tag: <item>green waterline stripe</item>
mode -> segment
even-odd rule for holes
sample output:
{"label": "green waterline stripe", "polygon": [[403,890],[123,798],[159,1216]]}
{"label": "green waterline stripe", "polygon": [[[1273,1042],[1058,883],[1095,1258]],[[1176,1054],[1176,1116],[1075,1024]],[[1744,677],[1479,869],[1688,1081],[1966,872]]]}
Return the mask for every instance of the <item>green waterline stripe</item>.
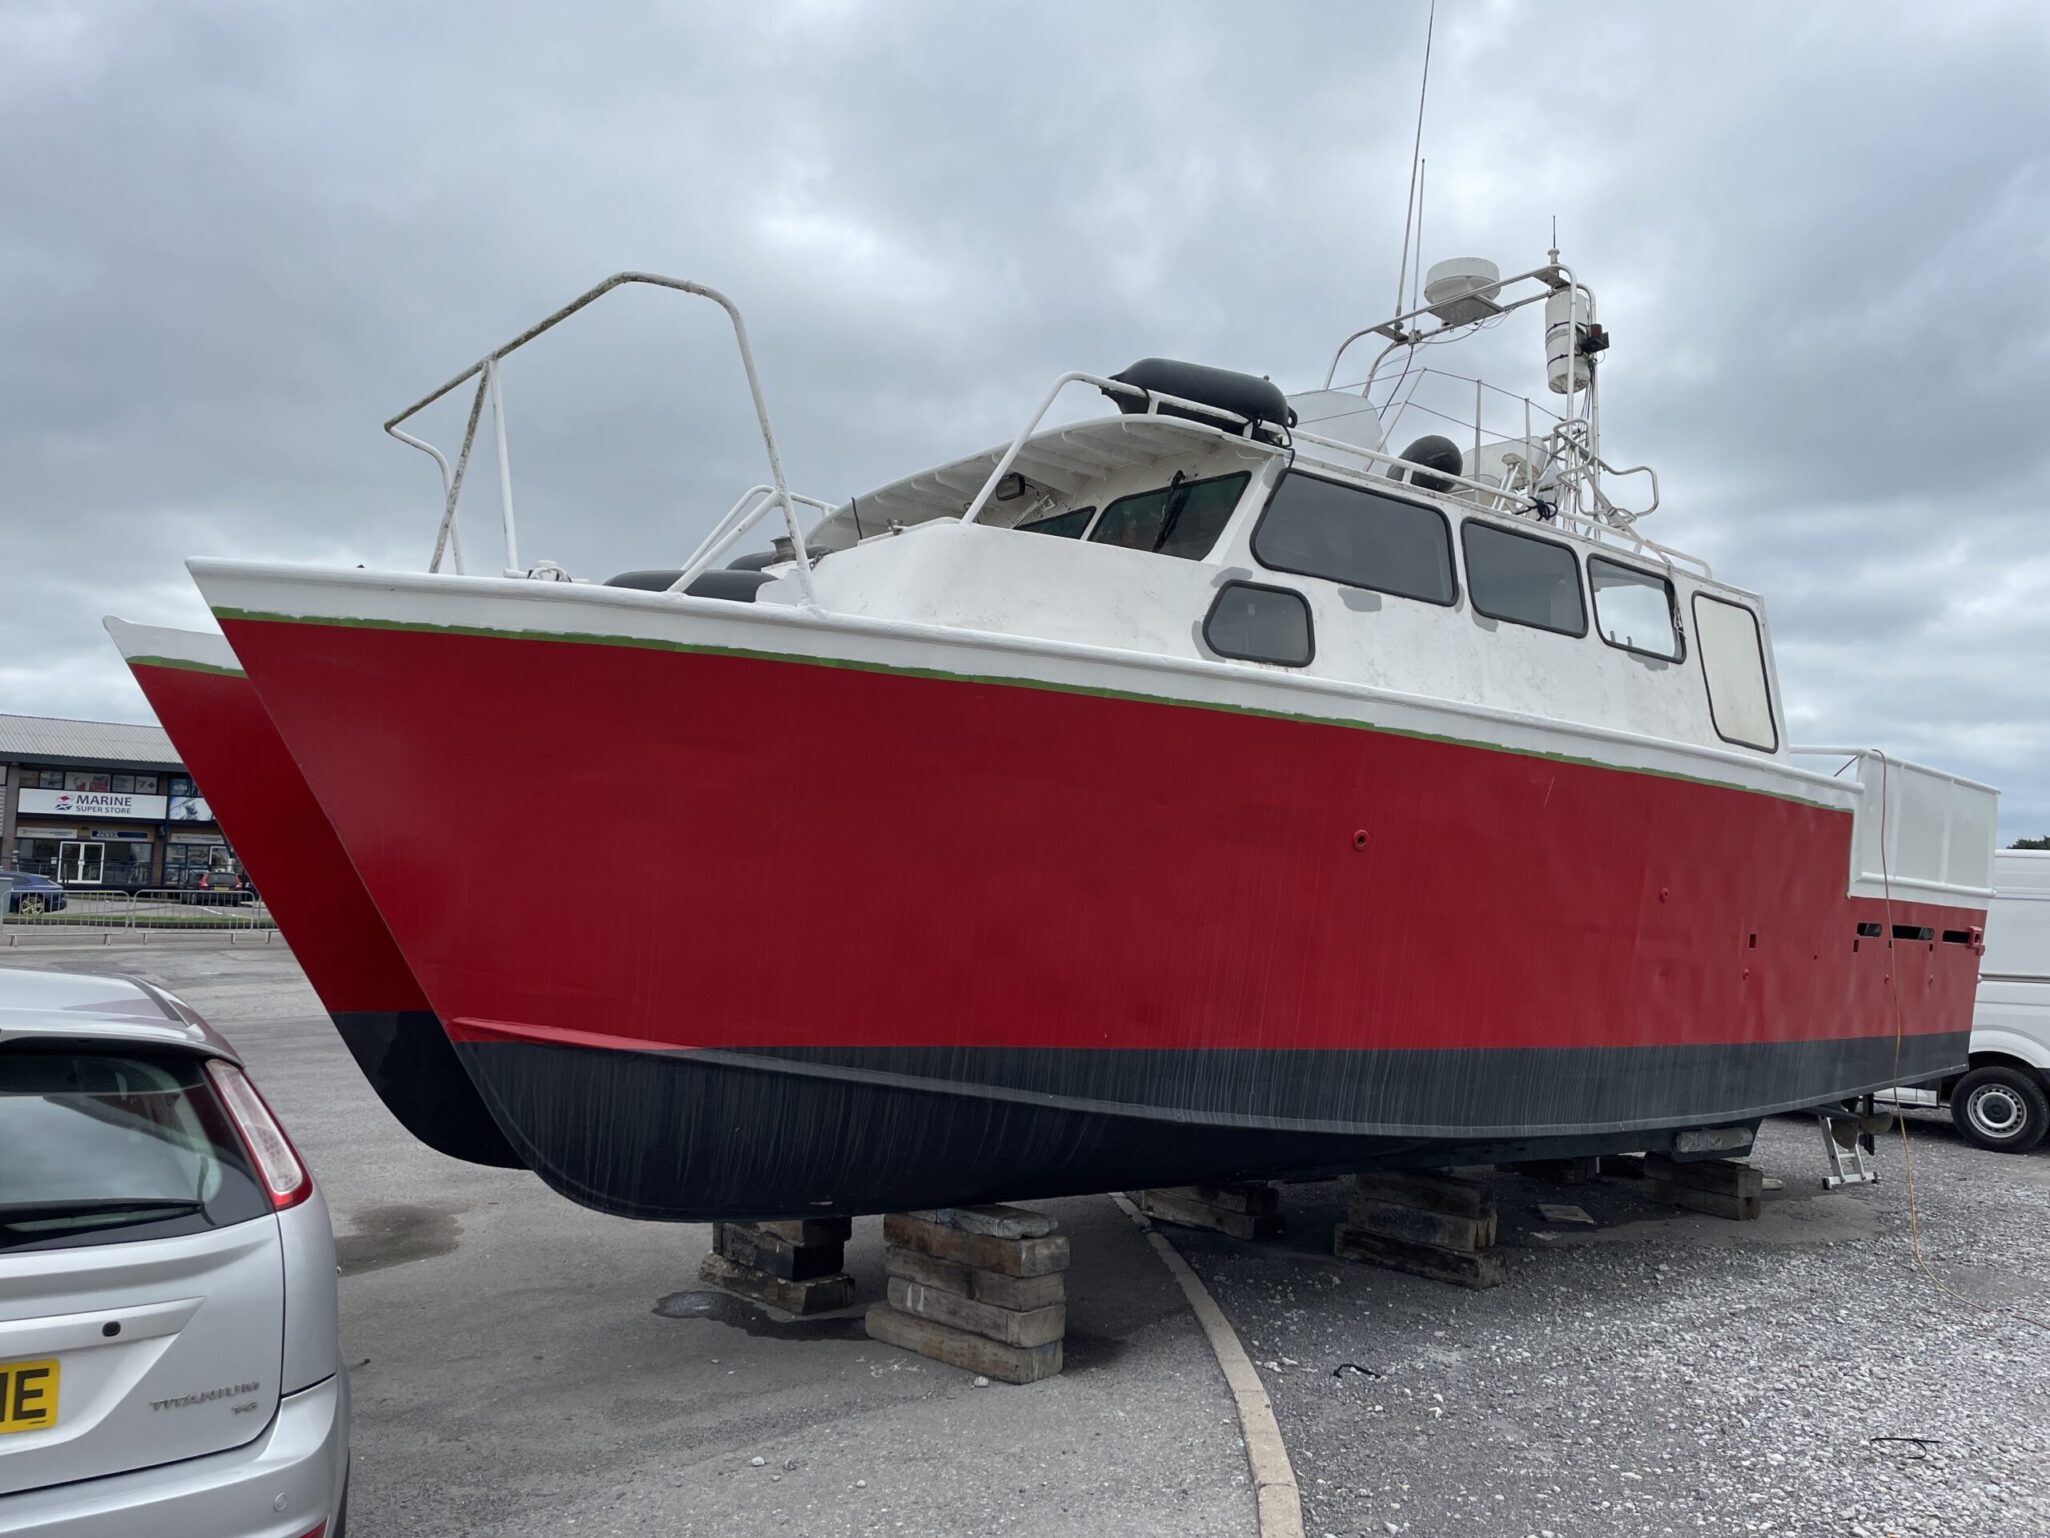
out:
{"label": "green waterline stripe", "polygon": [[153,667],[235,678],[245,678],[247,673],[237,667],[223,666],[186,659],[152,655],[136,655],[126,659],[131,667]]}
{"label": "green waterline stripe", "polygon": [[541,641],[734,658],[948,682],[972,683],[1215,712],[1365,732],[1620,773],[1645,776],[1777,799],[1828,811],[1847,811],[1793,792],[1755,789],[1680,771],[1628,766],[1582,756],[1501,744],[1341,718],[1035,679],[978,674],[604,633],[541,631],[343,616],[304,616],[218,606],[213,611],[218,620],[421,633],[523,641]]}

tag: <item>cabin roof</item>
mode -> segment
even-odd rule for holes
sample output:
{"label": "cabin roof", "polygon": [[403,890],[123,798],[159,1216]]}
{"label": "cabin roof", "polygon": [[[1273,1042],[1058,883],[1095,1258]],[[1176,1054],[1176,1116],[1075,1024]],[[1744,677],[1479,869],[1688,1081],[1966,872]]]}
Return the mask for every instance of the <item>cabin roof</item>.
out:
{"label": "cabin roof", "polygon": [[[1206,424],[1160,416],[1123,415],[1091,419],[1038,432],[1026,440],[1011,468],[1028,481],[1065,495],[1075,493],[1110,469],[1147,465],[1186,456],[1193,450],[1227,442],[1264,454],[1278,452],[1272,445]],[[912,475],[850,500],[825,517],[806,540],[829,550],[853,545],[858,537],[882,532],[892,523],[907,525],[961,515],[1010,447],[1007,442]],[[1002,525],[1001,504],[993,503],[985,521]]]}

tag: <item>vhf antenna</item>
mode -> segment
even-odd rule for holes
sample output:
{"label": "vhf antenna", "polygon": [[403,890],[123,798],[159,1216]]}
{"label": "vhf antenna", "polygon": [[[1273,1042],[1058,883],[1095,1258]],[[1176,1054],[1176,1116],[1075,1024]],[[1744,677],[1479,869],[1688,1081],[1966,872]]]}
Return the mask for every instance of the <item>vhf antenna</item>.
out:
{"label": "vhf antenna", "polygon": [[1413,146],[1411,176],[1406,204],[1404,238],[1398,272],[1397,300],[1394,313],[1400,315],[1404,310],[1405,291],[1408,287],[1408,268],[1412,230],[1417,214],[1416,206],[1421,158],[1420,152],[1431,48],[1435,21],[1435,0],[1432,0],[1429,12],[1417,117]]}

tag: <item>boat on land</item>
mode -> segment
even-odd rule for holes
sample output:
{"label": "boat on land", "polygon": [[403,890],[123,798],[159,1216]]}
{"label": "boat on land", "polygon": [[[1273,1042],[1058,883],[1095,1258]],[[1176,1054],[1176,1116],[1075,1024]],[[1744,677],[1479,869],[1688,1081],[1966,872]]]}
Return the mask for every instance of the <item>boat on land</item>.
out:
{"label": "boat on land", "polygon": [[518,1166],[520,1161],[488,1111],[353,868],[228,645],[221,636],[108,620],[106,626],[182,760],[206,789],[226,832],[293,947],[295,957],[365,1078],[394,1117],[419,1141],[448,1156],[485,1165]]}
{"label": "boat on land", "polygon": [[[1659,500],[1655,473],[1601,456],[1595,295],[1556,254],[1513,278],[1475,260],[1434,267],[1424,305],[1347,337],[1320,387],[1289,396],[1261,377],[1151,358],[1116,375],[1064,374],[1013,439],[834,503],[791,492],[738,309],[702,284],[620,273],[496,350],[386,425],[442,467],[441,523],[425,574],[197,559],[189,565],[254,693],[490,1114],[520,1160],[579,1203],[645,1219],[762,1218],[868,1212],[1206,1181],[1655,1149],[1698,1158],[1745,1148],[1760,1119],[1963,1065],[1990,881],[1995,792],[1873,750],[1790,748],[1764,602],[1639,529]],[[681,566],[591,581],[520,559],[498,377],[513,350],[629,283],[712,299],[730,316],[770,468]],[[626,892],[599,861],[530,876],[534,786],[567,805],[620,811],[680,875]],[[1419,352],[1523,313],[1543,315],[1545,376],[1557,409],[1424,364]],[[486,406],[497,430],[504,560],[492,575],[462,572],[459,499]],[[475,383],[455,463],[403,429],[417,411]],[[1049,424],[1058,397],[1095,388],[1115,410]],[[1342,360],[1363,339],[1382,344],[1364,378],[1336,384]],[[771,551],[726,560],[766,518],[783,531]],[[1420,402],[1427,379],[1471,405],[1471,421]],[[1446,431],[1399,437],[1424,410]]]}

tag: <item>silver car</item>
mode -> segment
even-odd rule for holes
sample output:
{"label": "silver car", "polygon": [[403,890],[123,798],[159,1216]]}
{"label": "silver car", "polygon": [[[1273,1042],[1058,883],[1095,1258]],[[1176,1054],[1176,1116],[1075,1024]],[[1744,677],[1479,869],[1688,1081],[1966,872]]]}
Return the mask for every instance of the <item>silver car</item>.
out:
{"label": "silver car", "polygon": [[340,1538],[346,1522],[349,1397],[339,1349],[335,1257],[328,1213],[311,1176],[225,1041],[177,998],[134,980],[0,968],[0,1534],[61,1538]]}

